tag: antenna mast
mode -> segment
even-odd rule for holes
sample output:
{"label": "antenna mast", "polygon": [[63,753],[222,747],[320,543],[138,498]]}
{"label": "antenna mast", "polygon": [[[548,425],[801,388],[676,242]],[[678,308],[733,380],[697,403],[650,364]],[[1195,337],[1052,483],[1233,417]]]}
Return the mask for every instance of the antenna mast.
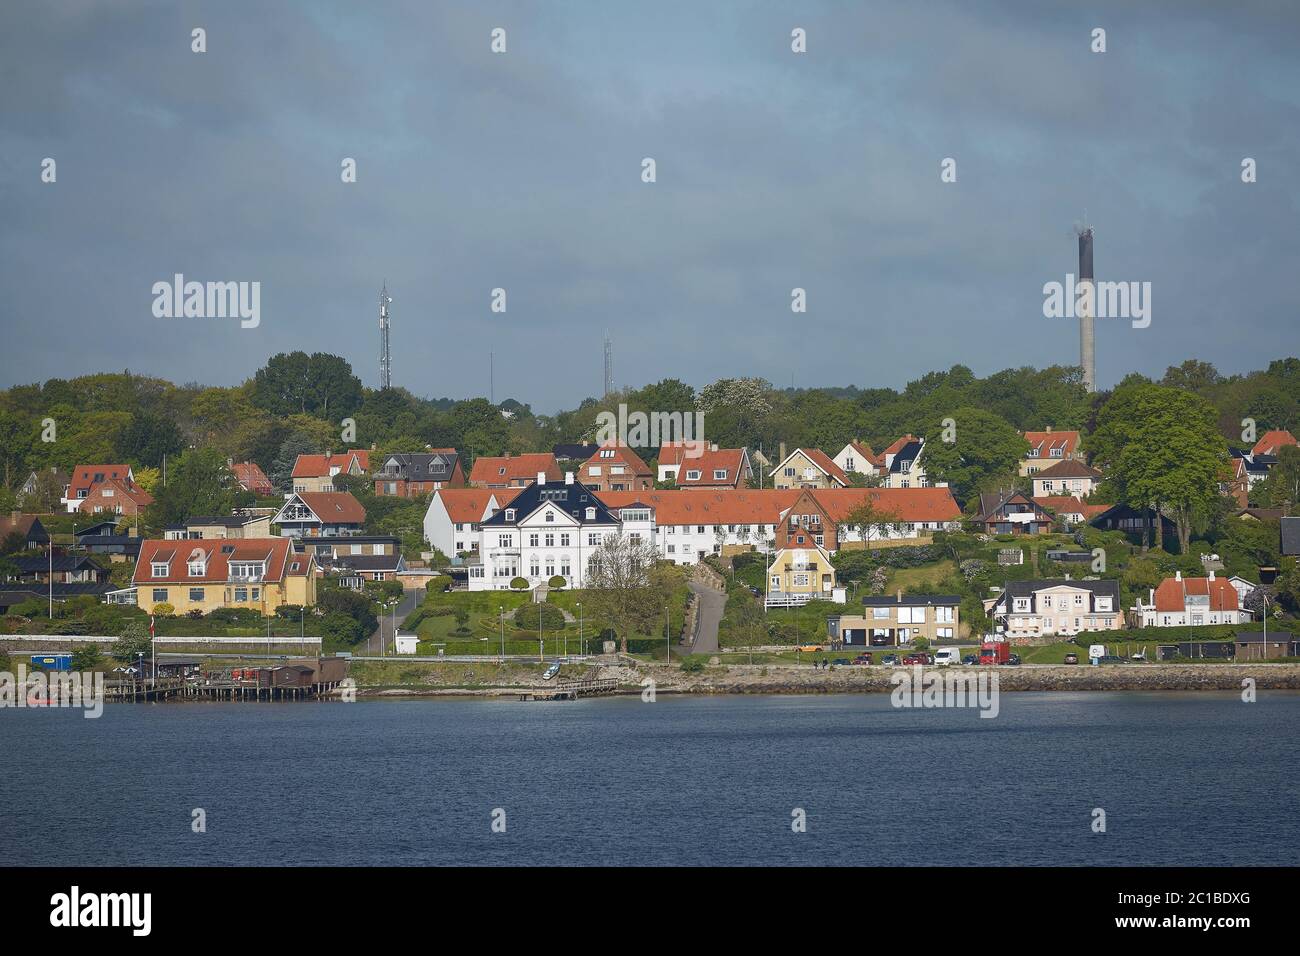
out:
{"label": "antenna mast", "polygon": [[606,398],[614,392],[612,347],[612,342],[607,329],[604,338],[604,394]]}
{"label": "antenna mast", "polygon": [[380,388],[386,389],[391,387],[390,317],[389,306],[392,300],[387,292],[385,279],[379,298],[380,357]]}

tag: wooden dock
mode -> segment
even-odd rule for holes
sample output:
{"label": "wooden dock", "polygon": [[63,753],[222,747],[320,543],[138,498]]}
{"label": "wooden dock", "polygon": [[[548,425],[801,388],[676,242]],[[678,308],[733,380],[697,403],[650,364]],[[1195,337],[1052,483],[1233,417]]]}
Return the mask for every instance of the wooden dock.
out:
{"label": "wooden dock", "polygon": [[517,698],[521,701],[561,700],[576,700],[582,697],[607,696],[617,692],[619,685],[618,679],[590,679],[564,682],[553,685],[531,687],[520,692]]}

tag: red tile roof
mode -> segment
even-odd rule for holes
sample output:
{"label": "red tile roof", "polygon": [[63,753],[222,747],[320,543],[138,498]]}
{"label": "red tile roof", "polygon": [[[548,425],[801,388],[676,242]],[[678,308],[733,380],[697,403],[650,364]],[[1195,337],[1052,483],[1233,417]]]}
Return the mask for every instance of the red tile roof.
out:
{"label": "red tile roof", "polygon": [[[135,484],[116,479],[110,479],[103,482],[93,485],[85,498],[79,499],[78,510],[93,514],[95,504],[105,505],[114,504],[123,501],[131,502],[132,507],[123,509],[124,513],[133,514],[153,503],[153,497]],[[110,490],[112,495],[105,495]]]}
{"label": "red tile roof", "polygon": [[1229,580],[1220,578],[1211,581],[1207,578],[1165,578],[1155,591],[1155,607],[1158,612],[1182,612],[1186,610],[1186,595],[1209,595],[1209,609],[1216,611],[1234,611],[1239,609],[1238,593]]}
{"label": "red tile roof", "polygon": [[98,481],[105,481],[111,479],[129,480],[131,473],[130,466],[125,464],[96,464],[94,465],[80,465],[76,466],[69,484],[68,495],[69,499],[74,499],[78,497],[78,490],[88,490],[97,483],[96,476],[101,476]]}
{"label": "red tile roof", "polygon": [[249,491],[267,493],[273,490],[271,482],[257,463],[249,461],[232,463],[230,468],[240,486]]}
{"label": "red tile roof", "polygon": [[[704,451],[698,458],[685,458],[681,460],[681,467],[676,478],[676,483],[679,488],[735,488],[739,486],[745,455],[744,449],[720,449]],[[726,479],[714,479],[714,471],[726,471]],[[694,480],[688,479],[688,472],[699,470],[699,477]]]}
{"label": "red tile roof", "polygon": [[869,499],[877,510],[895,514],[899,522],[946,522],[960,520],[962,512],[948,487],[935,488],[853,488],[809,489],[804,492],[818,503],[829,520],[838,523]]}
{"label": "red tile roof", "polygon": [[[1066,458],[1075,455],[1078,449],[1080,434],[1077,430],[1069,430],[1053,431],[1025,431],[1022,436],[1030,443],[1030,451],[1038,449],[1037,459]],[[1051,454],[1052,448],[1061,448],[1061,454],[1055,457]]]}
{"label": "red tile roof", "polygon": [[1260,438],[1252,449],[1252,454],[1260,454],[1277,455],[1279,449],[1284,446],[1297,446],[1297,440],[1288,430],[1269,430]]}
{"label": "red tile roof", "polygon": [[[631,475],[639,477],[649,477],[653,474],[648,465],[630,447],[611,443],[603,445],[581,466],[579,480],[584,482],[591,466],[603,467],[611,465],[622,465],[628,469]],[[602,472],[601,477],[608,477],[608,472]]]}
{"label": "red tile roof", "polygon": [[471,471],[469,481],[473,484],[487,485],[492,484],[510,484],[517,480],[535,481],[539,472],[545,472],[548,481],[563,481],[563,476],[553,453],[527,453],[519,455],[498,457],[481,457],[476,460]]}
{"label": "red tile roof", "polygon": [[1033,502],[1056,513],[1081,514],[1085,520],[1089,520],[1099,514],[1103,513],[1114,506],[1107,504],[1091,504],[1084,502],[1076,496],[1039,496],[1032,498]]}
{"label": "red tile roof", "polygon": [[482,521],[488,506],[494,498],[497,490],[484,488],[464,488],[450,489],[444,488],[434,492],[434,497],[441,501],[448,514],[451,521],[455,523],[477,523]]}
{"label": "red tile roof", "polygon": [[369,469],[369,449],[351,449],[337,454],[315,455],[298,455],[291,476],[297,478],[309,477],[322,478],[331,477],[332,469],[338,469],[337,473],[350,473],[352,461],[356,461],[361,471],[366,473]]}
{"label": "red tile roof", "polygon": [[[189,583],[197,584],[226,583],[230,581],[229,561],[266,561],[266,569],[262,582],[279,583],[288,574],[305,574],[313,557],[309,554],[295,554],[291,538],[267,538],[194,540],[164,540],[152,539],[143,541],[133,577],[133,585]],[[206,562],[205,574],[192,578],[188,572],[189,560],[195,555],[203,557]],[[153,577],[152,566],[153,562],[168,562],[167,576]],[[294,562],[300,566],[297,572],[292,570]]]}
{"label": "red tile roof", "polygon": [[301,492],[296,495],[324,524],[350,523],[363,524],[366,517],[365,507],[351,494],[346,492]]}
{"label": "red tile roof", "polygon": [[704,489],[677,489],[665,491],[645,490],[637,491],[597,492],[597,496],[608,508],[617,509],[640,503],[655,508],[656,525],[725,524],[776,524],[802,492],[798,489],[772,490],[738,490],[712,491]]}

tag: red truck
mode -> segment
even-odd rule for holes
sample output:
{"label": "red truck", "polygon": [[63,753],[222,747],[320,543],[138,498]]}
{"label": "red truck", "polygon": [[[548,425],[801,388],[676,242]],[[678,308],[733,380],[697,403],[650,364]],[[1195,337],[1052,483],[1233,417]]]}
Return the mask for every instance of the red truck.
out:
{"label": "red truck", "polygon": [[979,665],[1000,665],[1008,663],[1011,655],[1009,642],[1004,641],[987,641],[982,644],[979,656]]}

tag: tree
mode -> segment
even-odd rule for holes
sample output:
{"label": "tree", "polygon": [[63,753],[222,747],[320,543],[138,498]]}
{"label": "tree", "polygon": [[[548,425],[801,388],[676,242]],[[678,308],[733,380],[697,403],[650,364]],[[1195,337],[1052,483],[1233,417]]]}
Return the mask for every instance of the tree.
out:
{"label": "tree", "polygon": [[1300,446],[1283,446],[1277,453],[1277,462],[1269,471],[1267,477],[1258,488],[1257,497],[1265,507],[1288,507],[1293,511],[1300,502]]}
{"label": "tree", "polygon": [[175,455],[185,447],[185,438],[172,420],[148,413],[140,413],[133,416],[130,422],[116,438],[116,455],[123,460],[151,467],[160,467],[165,455]]}
{"label": "tree", "polygon": [[927,476],[933,480],[946,481],[959,501],[964,502],[973,496],[984,483],[992,479],[1016,474],[1019,463],[1028,451],[1028,443],[1009,422],[984,409],[965,406],[934,422],[925,433],[924,464]]}
{"label": "tree", "polygon": [[1193,359],[1188,359],[1179,366],[1168,368],[1160,384],[1167,387],[1180,388],[1196,392],[1201,392],[1221,382],[1221,376],[1211,363]]}
{"label": "tree", "polygon": [[734,630],[740,635],[748,652],[748,663],[753,664],[753,647],[757,644],[763,643],[767,635],[766,623],[763,611],[758,602],[743,591],[737,590],[728,601],[727,615],[730,619]]}
{"label": "tree", "polygon": [[148,522],[155,527],[163,527],[180,522],[193,515],[226,515],[231,513],[235,505],[238,487],[224,457],[214,448],[188,450],[169,469],[167,484],[158,490],[153,504],[148,507]]}
{"label": "tree", "polygon": [[282,443],[271,466],[268,478],[279,491],[291,491],[293,486],[292,475],[293,469],[299,455],[320,454],[318,445],[302,433],[295,432]]}
{"label": "tree", "polygon": [[1217,412],[1207,400],[1181,388],[1141,384],[1117,390],[1099,412],[1097,429],[1090,437],[1090,447],[1123,502],[1139,510],[1152,509],[1156,512],[1157,546],[1161,546],[1159,513],[1166,509],[1173,515],[1182,552],[1189,548],[1193,516],[1199,511],[1213,508],[1228,452],[1226,443],[1217,428]]}
{"label": "tree", "polygon": [[361,382],[353,373],[350,364],[340,357],[325,353],[307,354],[301,351],[274,355],[266,366],[255,373],[252,397],[253,403],[274,415],[288,415],[297,412],[335,421],[352,414],[361,403],[363,392]]}
{"label": "tree", "polygon": [[128,623],[113,646],[112,656],[120,661],[134,661],[138,655],[150,653],[152,644],[149,632],[145,624],[141,621],[133,621]]}
{"label": "tree", "polygon": [[92,671],[102,663],[102,656],[97,645],[90,643],[79,647],[72,655],[72,668],[77,671]]}
{"label": "tree", "polygon": [[899,515],[891,509],[880,506],[878,502],[879,495],[869,491],[861,503],[855,507],[846,515],[843,524],[858,533],[862,539],[865,550],[870,550],[870,537],[872,529],[895,524],[900,521]]}
{"label": "tree", "polygon": [[628,635],[634,632],[639,621],[651,620],[662,611],[665,601],[652,573],[658,559],[657,551],[652,543],[621,534],[609,534],[591,557],[586,579],[590,605],[594,615],[606,621],[616,629],[621,643],[621,651],[626,654]]}

